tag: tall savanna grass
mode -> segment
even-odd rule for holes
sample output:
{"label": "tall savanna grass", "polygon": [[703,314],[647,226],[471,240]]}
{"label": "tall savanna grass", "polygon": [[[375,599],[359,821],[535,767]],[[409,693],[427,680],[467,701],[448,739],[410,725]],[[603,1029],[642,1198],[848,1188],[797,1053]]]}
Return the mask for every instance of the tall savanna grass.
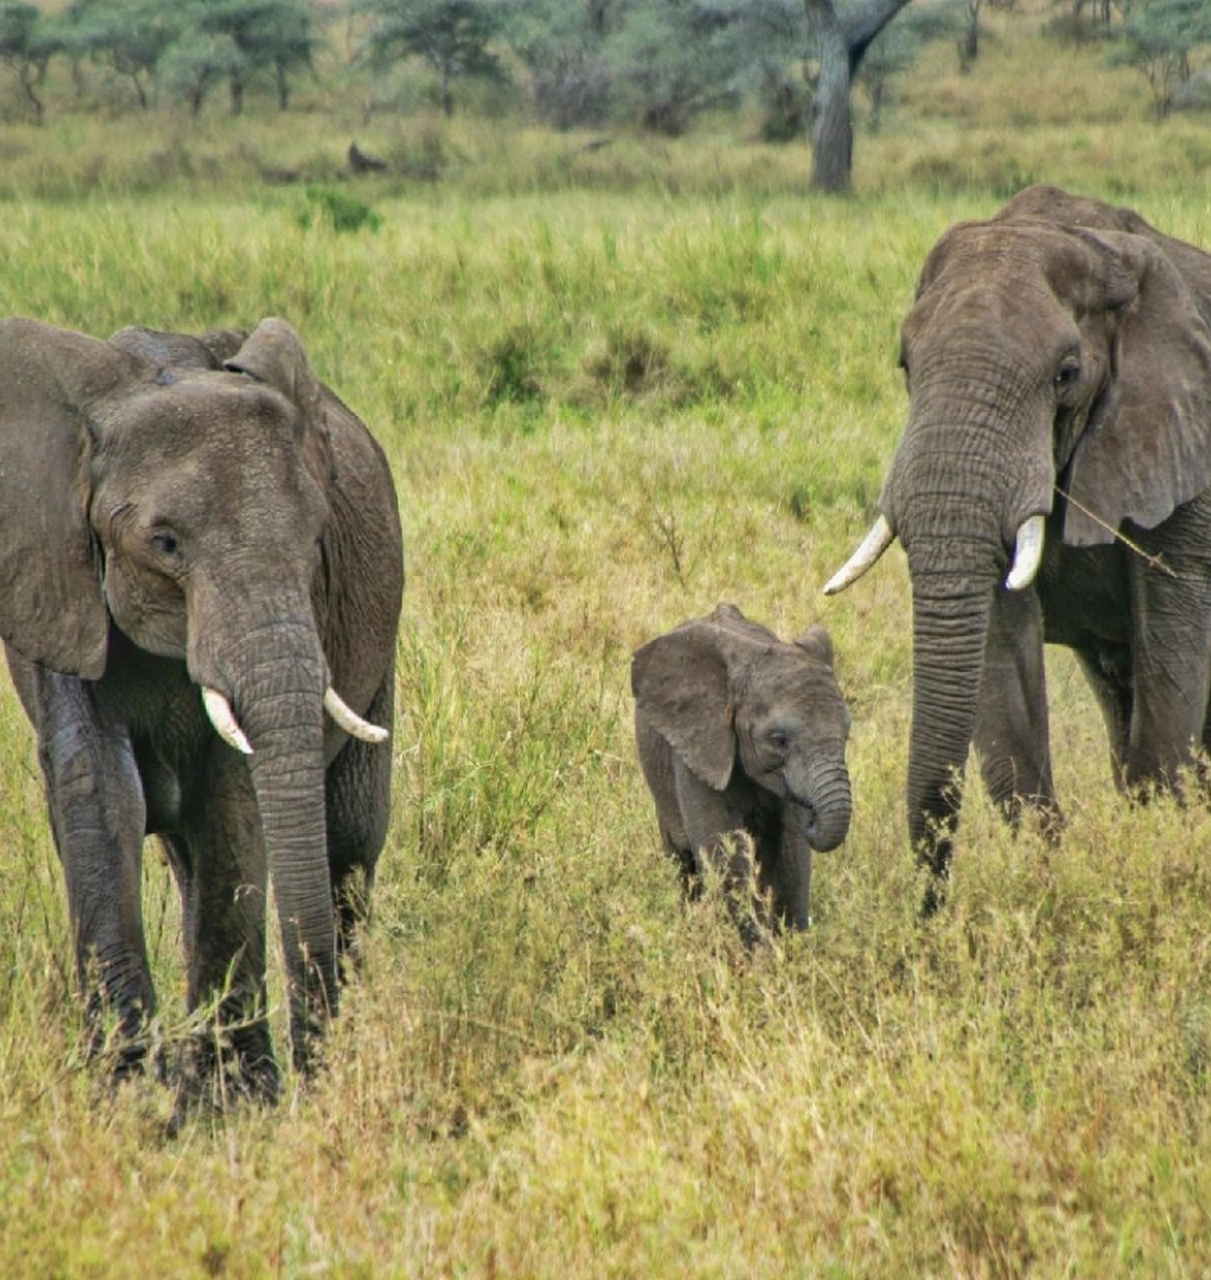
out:
{"label": "tall savanna grass", "polygon": [[[42,132],[9,130],[0,182],[0,308],[102,335],[128,323],[197,330],[285,314],[301,331],[318,371],[364,416],[388,451],[398,484],[409,557],[395,744],[395,808],[361,974],[350,988],[320,1075],[270,1113],[245,1110],[165,1136],[172,1097],[153,1080],[110,1091],[84,1060],[61,880],[43,809],[32,737],[7,686],[0,698],[0,972],[0,1273],[15,1276],[1193,1276],[1211,1272],[1211,830],[1205,810],[1164,801],[1131,811],[1113,792],[1097,713],[1071,661],[1051,655],[1056,771],[1070,826],[1056,848],[1028,829],[1013,838],[972,785],[947,909],[925,923],[902,810],[911,664],[906,573],[898,552],[836,601],[818,591],[871,518],[905,403],[895,363],[898,325],[924,253],[950,221],[989,214],[1021,181],[1048,180],[1129,203],[1174,234],[1211,246],[1206,123],[1151,124],[1143,87],[1082,50],[1058,57],[1000,18],[975,73],[961,77],[940,57],[920,69],[877,134],[859,133],[854,199],[811,198],[804,151],[767,149],[720,129],[659,146],[621,135],[606,146],[481,123],[375,120],[365,147],[446,166],[347,183],[338,177],[349,121],[174,124],[69,119]],[[629,654],[640,642],[724,599],[789,636],[816,620],[830,627],[855,724],[849,753],[857,806],[849,842],[817,863],[812,932],[746,955],[716,898],[683,906],[631,748]],[[167,871],[149,845],[145,899],[166,1044],[185,1034],[176,907]],[[305,186],[333,184],[382,218],[346,233],[306,213]],[[269,167],[297,170],[298,184],[262,182]]]}

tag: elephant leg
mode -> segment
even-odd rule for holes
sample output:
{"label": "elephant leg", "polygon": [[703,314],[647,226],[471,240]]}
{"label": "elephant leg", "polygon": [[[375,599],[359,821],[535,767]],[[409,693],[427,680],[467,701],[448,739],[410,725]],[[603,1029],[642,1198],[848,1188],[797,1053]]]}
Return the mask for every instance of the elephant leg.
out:
{"label": "elephant leg", "polygon": [[1110,745],[1115,784],[1122,788],[1125,780],[1133,709],[1133,691],[1130,670],[1130,654],[1124,646],[1093,651],[1080,649],[1074,651],[1102,713]]}
{"label": "elephant leg", "polygon": [[678,843],[670,829],[664,822],[660,821],[659,826],[663,849],[665,853],[677,868],[682,890],[686,897],[692,900],[701,894],[701,879],[697,859],[693,850],[686,845]]}
{"label": "elephant leg", "polygon": [[1014,826],[1020,821],[1023,805],[1039,811],[1046,831],[1056,834],[1063,821],[1055,795],[1051,764],[1041,608],[1036,593],[999,590],[993,601],[973,743],[979,756],[982,775],[991,798]]}
{"label": "elephant leg", "polygon": [[266,967],[267,866],[254,790],[244,761],[226,748],[215,746],[204,794],[192,798],[182,830],[165,840],[182,891],[184,944],[187,973],[187,1006],[191,1014],[206,1012],[206,1023],[197,1032],[183,1083],[183,1101],[202,1100],[210,1090],[220,1106],[229,1092],[273,1102],[280,1092],[280,1078],[273,1054],[267,1018]]}
{"label": "elephant leg", "polygon": [[678,757],[673,760],[674,783],[682,821],[699,876],[713,872],[723,883],[731,910],[744,939],[750,946],[758,940],[761,927],[768,925],[758,895],[757,852],[754,835],[747,829],[744,812],[731,788],[723,792],[716,791],[696,777]]}
{"label": "elephant leg", "polygon": [[761,864],[763,872],[768,859],[764,856],[766,848],[777,850],[776,862],[770,878],[775,920],[793,930],[806,930],[811,924],[810,897],[813,861],[813,850],[806,832],[810,813],[803,805],[787,804],[760,841]]}
{"label": "elephant leg", "polygon": [[[390,743],[372,744],[350,737],[328,767],[325,777],[328,855],[333,889],[340,956],[357,963],[357,928],[369,919],[371,894],[377,861],[385,842],[389,821],[389,800],[393,750]],[[374,724],[388,726],[393,723],[394,691],[394,667],[392,663],[365,716]]]}
{"label": "elephant leg", "polygon": [[114,1076],[120,1078],[143,1068],[148,1048],[147,1027],[156,1007],[145,943],[142,912],[142,852],[146,809],[129,732],[100,712],[92,684],[14,660],[12,670],[22,699],[38,730],[39,754],[53,835],[64,872],[70,916],[74,932],[78,981],[84,998],[93,1052],[100,1051],[107,1042],[106,1015],[116,1015]]}

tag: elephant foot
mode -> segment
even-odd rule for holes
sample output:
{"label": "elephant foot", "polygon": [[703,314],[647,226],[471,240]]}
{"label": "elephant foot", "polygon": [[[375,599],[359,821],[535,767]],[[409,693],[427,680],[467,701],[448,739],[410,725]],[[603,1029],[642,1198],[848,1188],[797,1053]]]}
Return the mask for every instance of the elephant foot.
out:
{"label": "elephant foot", "polygon": [[946,892],[949,882],[948,876],[939,877],[935,876],[930,879],[922,896],[921,911],[922,919],[927,920],[932,919],[944,907],[946,900]]}
{"label": "elephant foot", "polygon": [[280,1101],[282,1090],[280,1070],[272,1054],[267,1029],[255,1026],[232,1033],[214,1032],[194,1038],[185,1052],[176,1081],[176,1099],[172,1118],[168,1126],[169,1135],[174,1137],[189,1120],[218,1119],[243,1105],[274,1106]]}
{"label": "elephant foot", "polygon": [[106,1005],[99,996],[91,1000],[86,1010],[88,1030],[87,1057],[89,1062],[108,1075],[110,1083],[115,1087],[146,1075],[150,1064],[159,1080],[164,1078],[164,1057],[150,1019],[141,1004],[126,1009],[115,1023],[109,1023],[105,1016]]}

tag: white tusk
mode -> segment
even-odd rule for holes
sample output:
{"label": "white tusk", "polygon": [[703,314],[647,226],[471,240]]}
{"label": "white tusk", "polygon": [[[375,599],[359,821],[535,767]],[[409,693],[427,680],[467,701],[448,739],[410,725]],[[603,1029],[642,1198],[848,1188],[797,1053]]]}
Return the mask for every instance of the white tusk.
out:
{"label": "white tusk", "polygon": [[894,534],[886,518],[881,514],[863,541],[848,561],[823,587],[824,594],[836,594],[850,585],[867,572],[894,541]]}
{"label": "white tusk", "polygon": [[226,697],[211,687],[202,687],[202,699],[207,715],[216,731],[223,740],[238,751],[246,755],[251,755],[253,750],[242,730]]}
{"label": "white tusk", "polygon": [[353,736],[369,743],[377,744],[386,741],[389,735],[387,729],[369,723],[352,711],[330,685],[325,692],[323,703],[325,708],[335,723]]}
{"label": "white tusk", "polygon": [[1043,515],[1037,514],[1028,518],[1019,526],[1016,536],[1013,562],[1005,581],[1006,589],[1017,591],[1029,586],[1037,574],[1042,558],[1045,520]]}

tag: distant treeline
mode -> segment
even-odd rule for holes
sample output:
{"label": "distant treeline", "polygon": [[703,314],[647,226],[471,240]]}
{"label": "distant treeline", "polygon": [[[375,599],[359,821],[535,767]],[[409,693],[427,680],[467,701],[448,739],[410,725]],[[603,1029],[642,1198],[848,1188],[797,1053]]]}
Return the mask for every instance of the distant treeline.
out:
{"label": "distant treeline", "polygon": [[[809,129],[818,59],[810,16],[834,0],[174,0],[73,0],[65,6],[0,2],[0,112],[41,124],[49,111],[95,107],[130,111],[183,106],[195,115],[220,95],[235,115],[252,105],[288,110],[301,86],[366,112],[430,104],[450,115],[472,99],[521,110],[556,128],[590,128],[623,121],[666,134],[680,134],[704,111],[755,106],[768,141],[803,137]],[[1113,59],[1135,66],[1147,77],[1159,115],[1183,103],[1200,82],[1197,53],[1211,44],[1211,4],[1200,0],[1058,0],[1042,17],[1056,40],[1107,39]],[[911,0],[862,55],[859,82],[877,113],[890,81],[909,66],[927,41],[950,41],[964,66],[979,55],[981,9],[1014,9],[1015,0]],[[843,17],[879,0],[858,0],[835,9]]]}

